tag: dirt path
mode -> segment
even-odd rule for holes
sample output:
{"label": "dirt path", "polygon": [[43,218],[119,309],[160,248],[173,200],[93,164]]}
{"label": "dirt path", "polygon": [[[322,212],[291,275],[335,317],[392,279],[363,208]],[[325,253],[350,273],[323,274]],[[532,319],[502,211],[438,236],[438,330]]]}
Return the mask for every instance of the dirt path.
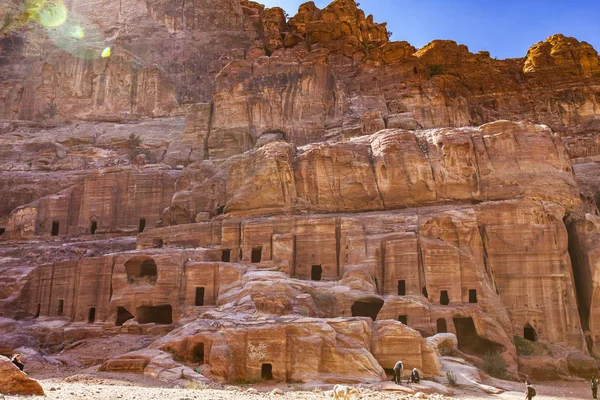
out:
{"label": "dirt path", "polygon": [[[332,398],[331,392],[317,388],[311,391],[301,390],[299,386],[283,384],[275,385],[263,384],[253,386],[259,390],[256,394],[246,392],[251,386],[237,387],[232,386],[221,389],[199,385],[195,388],[176,388],[166,387],[161,382],[141,376],[131,375],[125,377],[121,375],[117,376],[106,375],[99,377],[91,375],[76,375],[69,377],[39,379],[47,395],[44,399],[55,400],[86,400],[90,399],[107,400],[227,400],[235,399],[244,400],[270,399],[293,400],[320,400]],[[587,382],[583,381],[553,382],[539,383],[535,385],[538,394],[535,400],[573,399],[592,399]],[[514,391],[496,395],[490,395],[478,392],[456,389],[453,399],[471,399],[524,400],[523,392]],[[362,392],[361,399],[393,400],[413,398],[398,393],[373,391],[365,388]],[[269,392],[276,387],[280,388],[285,393],[282,395],[270,395]],[[445,399],[445,397],[433,394],[430,399]],[[20,398],[13,396],[4,396],[6,400]],[[45,397],[28,397],[35,400]]]}

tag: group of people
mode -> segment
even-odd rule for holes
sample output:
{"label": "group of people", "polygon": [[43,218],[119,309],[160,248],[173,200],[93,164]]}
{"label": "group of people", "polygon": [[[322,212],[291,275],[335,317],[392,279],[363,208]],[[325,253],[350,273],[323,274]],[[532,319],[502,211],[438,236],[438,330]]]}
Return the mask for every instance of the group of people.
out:
{"label": "group of people", "polygon": [[[531,400],[536,396],[536,392],[532,385],[530,381],[526,380],[525,382],[526,386],[526,398],[527,400]],[[593,376],[590,382],[590,385],[593,399],[597,399],[598,383],[598,378],[595,376]]]}
{"label": "group of people", "polygon": [[[394,366],[393,370],[394,374],[394,382],[398,385],[400,385],[403,371],[403,363],[402,361],[398,361]],[[420,376],[418,371],[417,368],[413,368],[407,382],[408,384],[413,383],[417,383],[417,385],[420,381]]]}

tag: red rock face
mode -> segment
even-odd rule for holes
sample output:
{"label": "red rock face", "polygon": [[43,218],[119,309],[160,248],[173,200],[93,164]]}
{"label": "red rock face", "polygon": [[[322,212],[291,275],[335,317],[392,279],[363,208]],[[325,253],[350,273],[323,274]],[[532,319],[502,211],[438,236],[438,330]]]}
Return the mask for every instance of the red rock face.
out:
{"label": "red rock face", "polygon": [[[76,341],[104,335],[155,335],[149,348],[121,355],[93,355],[105,371],[133,371],[184,385],[182,378],[233,382],[269,379],[308,382],[380,382],[399,359],[431,378],[447,367],[440,353],[457,355],[480,367],[485,352],[498,352],[511,375],[545,376],[588,375],[596,370],[590,357],[600,335],[595,307],[598,246],[600,65],[597,52],[589,44],[557,34],[533,46],[523,59],[496,60],[450,41],[437,40],[418,50],[405,42],[390,42],[385,24],[377,24],[350,0],[336,0],[322,10],[309,1],[292,17],[246,0],[71,1],[68,15],[80,16],[86,40],[65,42],[38,23],[15,2],[6,0],[0,18],[9,22],[0,33],[0,278],[1,352],[11,353],[21,346],[53,353]],[[99,57],[105,47],[112,49],[110,57]]]}

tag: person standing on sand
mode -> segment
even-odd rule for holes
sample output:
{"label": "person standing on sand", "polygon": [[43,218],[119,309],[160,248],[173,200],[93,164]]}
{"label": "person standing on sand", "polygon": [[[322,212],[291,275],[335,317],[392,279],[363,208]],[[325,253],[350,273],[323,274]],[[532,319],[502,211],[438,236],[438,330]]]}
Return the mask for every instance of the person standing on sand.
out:
{"label": "person standing on sand", "polygon": [[394,380],[396,384],[397,385],[401,384],[402,375],[403,369],[403,363],[402,361],[398,361],[394,366],[393,368],[394,374]]}
{"label": "person standing on sand", "polygon": [[525,381],[526,387],[526,400],[532,400],[536,395],[536,391],[528,380]]}
{"label": "person standing on sand", "polygon": [[21,362],[20,355],[20,354],[15,354],[12,359],[12,363],[16,366],[17,366],[22,372],[24,368],[24,364]]}
{"label": "person standing on sand", "polygon": [[592,392],[593,399],[597,399],[597,392],[598,384],[598,380],[596,376],[593,376],[590,383]]}

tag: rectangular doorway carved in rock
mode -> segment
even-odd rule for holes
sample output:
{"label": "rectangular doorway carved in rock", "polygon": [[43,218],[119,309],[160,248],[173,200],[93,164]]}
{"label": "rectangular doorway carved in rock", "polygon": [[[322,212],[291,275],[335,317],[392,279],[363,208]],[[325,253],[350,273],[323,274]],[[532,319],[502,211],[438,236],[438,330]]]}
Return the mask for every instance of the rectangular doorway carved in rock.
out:
{"label": "rectangular doorway carved in rock", "polygon": [[262,364],[261,371],[261,376],[263,380],[271,380],[273,379],[272,370],[272,364]]}
{"label": "rectangular doorway carved in rock", "polygon": [[195,363],[204,364],[205,350],[204,343],[197,343],[194,348],[193,355]]}
{"label": "rectangular doorway carved in rock", "polygon": [[251,258],[251,262],[254,263],[260,263],[262,258],[262,247],[263,246],[259,247],[252,248]]}
{"label": "rectangular doorway carved in rock", "polygon": [[90,231],[91,235],[94,235],[97,229],[97,221],[93,220],[91,223],[90,227]]}
{"label": "rectangular doorway carved in rock", "polygon": [[312,265],[311,274],[311,279],[315,281],[320,281],[322,278],[322,265]]}
{"label": "rectangular doorway carved in rock", "polygon": [[96,309],[95,307],[91,307],[89,310],[88,317],[88,323],[94,323],[95,321]]}
{"label": "rectangular doorway carved in rock", "polygon": [[224,249],[222,250],[222,254],[221,261],[224,262],[230,262],[231,256],[231,250],[229,249]]}
{"label": "rectangular doorway carved in rock", "polygon": [[144,218],[140,218],[139,221],[138,232],[141,233],[144,231],[146,224],[146,219]]}
{"label": "rectangular doorway carved in rock", "polygon": [[477,293],[475,289],[470,289],[469,292],[469,303],[477,303]]}
{"label": "rectangular doorway carved in rock", "polygon": [[448,305],[450,301],[449,298],[448,291],[446,290],[442,290],[440,293],[440,304],[443,305]]}
{"label": "rectangular doorway carved in rock", "polygon": [[6,228],[0,228],[0,236],[4,233]]}
{"label": "rectangular doorway carved in rock", "polygon": [[58,305],[57,314],[58,316],[62,316],[63,315],[64,307],[64,300],[59,300]]}
{"label": "rectangular doorway carved in rock", "polygon": [[406,281],[404,280],[398,280],[398,284],[397,288],[398,290],[398,295],[402,296],[406,295]]}
{"label": "rectangular doorway carved in rock", "polygon": [[195,302],[195,306],[202,306],[204,305],[204,301],[205,289],[204,287],[197,287],[196,289]]}
{"label": "rectangular doorway carved in rock", "polygon": [[60,225],[58,221],[53,221],[52,224],[52,228],[51,235],[54,236],[58,236],[59,234],[59,227]]}

